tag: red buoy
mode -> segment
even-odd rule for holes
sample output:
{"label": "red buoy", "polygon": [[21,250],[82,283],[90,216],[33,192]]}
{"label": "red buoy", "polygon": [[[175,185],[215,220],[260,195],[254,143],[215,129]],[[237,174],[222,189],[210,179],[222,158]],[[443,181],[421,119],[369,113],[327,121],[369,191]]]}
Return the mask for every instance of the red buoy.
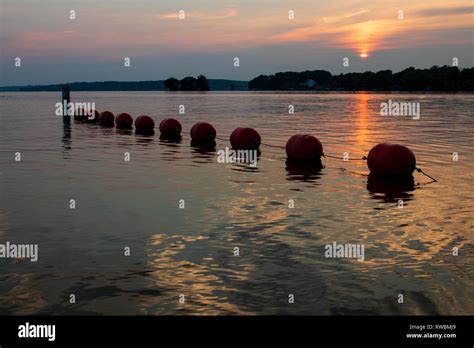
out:
{"label": "red buoy", "polygon": [[240,127],[235,129],[232,133],[230,137],[230,141],[232,148],[237,149],[241,149],[254,150],[259,148],[261,142],[261,138],[258,132],[252,128],[242,128]]}
{"label": "red buoy", "polygon": [[180,137],[180,135],[182,128],[180,122],[175,119],[171,118],[166,118],[168,119],[164,119],[160,122],[159,129],[162,137]]}
{"label": "red buoy", "polygon": [[287,142],[285,147],[287,156],[289,160],[308,161],[319,161],[323,153],[323,147],[321,143],[318,139],[311,135],[303,134],[296,134],[289,138]]}
{"label": "red buoy", "polygon": [[116,127],[119,129],[132,129],[133,121],[133,119],[130,114],[126,113],[120,113],[115,119]]}
{"label": "red buoy", "polygon": [[112,112],[108,111],[104,111],[99,114],[99,125],[100,125],[104,127],[114,127],[115,121],[115,117]]}
{"label": "red buoy", "polygon": [[190,133],[192,141],[197,142],[205,143],[214,141],[216,137],[216,131],[214,127],[210,124],[205,122],[199,122],[195,124],[192,126]]}
{"label": "red buoy", "polygon": [[154,128],[155,124],[152,118],[148,116],[144,115],[140,116],[135,119],[135,129],[137,133],[148,134],[153,134],[154,132]]}
{"label": "red buoy", "polygon": [[398,144],[380,143],[371,149],[367,157],[367,164],[371,173],[380,176],[406,176],[412,174],[416,166],[416,158],[412,151],[406,147]]}
{"label": "red buoy", "polygon": [[75,112],[74,115],[74,120],[76,121],[83,122],[87,120],[87,115],[86,111],[82,108],[78,108]]}
{"label": "red buoy", "polygon": [[98,111],[96,110],[90,110],[87,115],[86,122],[89,123],[97,123],[99,119],[99,115],[100,115]]}

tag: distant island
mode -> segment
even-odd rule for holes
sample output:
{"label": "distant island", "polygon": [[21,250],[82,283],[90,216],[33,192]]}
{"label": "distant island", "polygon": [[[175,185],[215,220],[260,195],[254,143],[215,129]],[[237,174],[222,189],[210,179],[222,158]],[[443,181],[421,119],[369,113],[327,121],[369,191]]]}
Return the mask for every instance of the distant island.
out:
{"label": "distant island", "polygon": [[[452,66],[434,66],[428,69],[418,69],[411,67],[395,73],[390,70],[384,70],[376,72],[367,71],[362,73],[343,73],[336,75],[324,70],[318,70],[298,72],[279,72],[272,75],[261,75],[249,81],[241,81],[222,79],[208,79],[201,74],[196,78],[189,76],[179,80],[173,77],[164,80],[150,81],[123,81],[79,82],[67,83],[72,91],[210,91],[244,91],[248,90],[261,91],[379,91],[470,92],[474,91],[474,68],[466,68],[462,69]],[[47,91],[60,91],[62,84],[53,84],[51,85],[16,86],[0,87],[0,91],[22,91],[26,92]]]}

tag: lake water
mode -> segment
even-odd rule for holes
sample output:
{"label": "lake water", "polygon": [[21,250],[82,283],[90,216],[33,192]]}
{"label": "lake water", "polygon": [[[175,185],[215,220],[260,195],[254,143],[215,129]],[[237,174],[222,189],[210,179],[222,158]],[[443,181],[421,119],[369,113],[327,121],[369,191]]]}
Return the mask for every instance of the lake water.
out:
{"label": "lake water", "polygon": [[[128,112],[134,117],[143,114],[151,115],[157,124],[165,117],[176,117],[183,125],[183,140],[179,143],[160,142],[158,133],[148,137],[87,124],[63,124],[62,118],[54,115],[55,103],[59,101],[60,93],[1,93],[0,144],[0,242],[39,244],[39,261],[0,258],[0,314],[199,314],[266,314],[474,314],[474,153],[474,95],[333,93],[321,94],[289,93],[233,93],[71,92],[71,100],[95,102],[98,111]],[[291,135],[302,132],[318,136],[327,154],[338,156],[347,151],[352,159],[362,158],[377,143],[386,141],[408,145],[417,157],[418,166],[437,179],[436,183],[416,172],[413,187],[395,187],[385,182],[368,182],[368,170],[364,161],[342,161],[326,157],[323,170],[286,166],[284,149],[264,146],[256,169],[243,164],[217,164],[216,153],[190,147],[189,129],[197,121],[208,121],[214,125],[220,138],[227,139],[234,128],[241,126],[255,127],[267,144],[284,145]],[[366,261],[325,258],[325,245],[334,242],[364,244]],[[421,118],[380,116],[380,103],[389,101],[420,101]],[[228,141],[218,139],[216,150],[229,146]],[[288,114],[288,105],[294,105],[296,114]],[[124,161],[124,152],[130,152],[131,162]],[[15,152],[21,152],[21,162],[15,162]],[[186,201],[184,210],[177,206],[180,199]],[[178,114],[180,104],[185,105],[185,114]],[[130,247],[131,256],[124,256],[125,247]],[[76,296],[76,303],[69,303],[71,293]],[[294,200],[295,208],[288,208],[288,200]],[[70,209],[71,198],[77,203],[75,209]],[[404,295],[404,303],[398,303],[399,293]],[[234,247],[239,247],[240,256],[234,256]],[[403,209],[398,207],[399,198],[404,201]],[[289,294],[294,294],[294,303],[289,303]],[[458,248],[459,256],[453,256],[453,248]],[[458,161],[453,161],[453,152],[458,153]],[[179,303],[181,293],[186,302]]]}

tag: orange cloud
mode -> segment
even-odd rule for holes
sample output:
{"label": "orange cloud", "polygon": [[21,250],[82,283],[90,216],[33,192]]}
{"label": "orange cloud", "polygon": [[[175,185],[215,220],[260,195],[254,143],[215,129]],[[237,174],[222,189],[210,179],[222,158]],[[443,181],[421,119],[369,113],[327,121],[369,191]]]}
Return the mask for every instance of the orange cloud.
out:
{"label": "orange cloud", "polygon": [[[223,13],[211,14],[210,13],[190,11],[191,12],[185,11],[184,14],[186,19],[203,20],[218,20],[231,18],[237,16],[238,12],[235,8],[231,8],[231,9]],[[179,12],[174,12],[172,13],[160,14],[158,17],[162,19],[179,19]]]}
{"label": "orange cloud", "polygon": [[323,42],[333,47],[346,47],[358,52],[368,52],[379,49],[387,49],[424,44],[436,40],[430,34],[435,30],[454,30],[472,26],[472,16],[467,7],[450,7],[434,8],[429,4],[406,6],[401,10],[373,9],[375,10],[364,9],[351,13],[324,17],[306,26],[297,28],[281,33],[269,36],[268,42],[273,43],[304,42]]}

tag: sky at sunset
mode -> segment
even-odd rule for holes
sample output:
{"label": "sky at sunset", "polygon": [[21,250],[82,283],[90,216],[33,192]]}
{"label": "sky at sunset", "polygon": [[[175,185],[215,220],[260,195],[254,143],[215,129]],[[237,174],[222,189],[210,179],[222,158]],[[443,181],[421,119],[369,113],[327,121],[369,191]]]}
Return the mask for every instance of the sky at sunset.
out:
{"label": "sky at sunset", "polygon": [[[79,81],[128,80],[160,80],[172,76],[180,78],[190,75],[204,74],[209,78],[221,78],[248,80],[258,75],[278,72],[323,69],[333,73],[389,69],[398,71],[410,66],[422,68],[437,65],[452,64],[453,57],[458,58],[460,68],[474,66],[473,39],[474,35],[473,0],[439,1],[435,0],[361,1],[356,0],[334,1],[301,0],[297,1],[269,0],[240,1],[196,0],[191,1],[129,0],[79,0],[69,1],[37,0],[0,0],[1,86],[57,83]],[[131,67],[124,67],[124,57],[130,57]],[[15,67],[15,57],[21,57],[21,67]],[[349,57],[349,67],[343,67],[343,57]],[[240,58],[240,67],[234,67],[234,57]],[[185,19],[179,19],[179,10],[184,10]],[[76,18],[70,19],[70,10],[75,10]],[[294,19],[289,19],[289,11],[294,11]]]}

